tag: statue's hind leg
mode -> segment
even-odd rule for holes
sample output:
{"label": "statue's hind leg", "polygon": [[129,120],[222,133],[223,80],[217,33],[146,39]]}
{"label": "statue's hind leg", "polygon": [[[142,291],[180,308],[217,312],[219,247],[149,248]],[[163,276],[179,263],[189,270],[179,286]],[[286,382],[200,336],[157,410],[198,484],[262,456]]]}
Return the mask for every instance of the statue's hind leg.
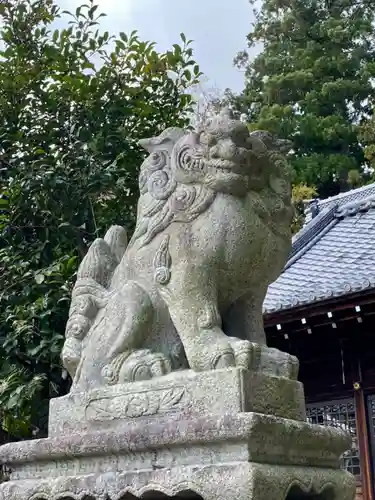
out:
{"label": "statue's hind leg", "polygon": [[162,375],[171,370],[169,361],[160,353],[153,353],[144,348],[148,336],[152,327],[154,309],[148,293],[134,281],[127,281],[120,290],[111,296],[106,307],[101,313],[89,334],[73,384],[75,390],[87,390],[94,380],[97,385],[115,384],[149,378]]}
{"label": "statue's hind leg", "polygon": [[169,359],[161,353],[151,351],[144,346],[153,325],[153,319],[154,309],[148,293],[135,282],[130,281],[123,286],[116,301],[125,311],[116,337],[110,347],[108,355],[109,362],[101,372],[106,382],[111,385],[118,383],[131,382],[161,376],[171,371],[171,364]]}
{"label": "statue's hind leg", "polygon": [[118,355],[126,351],[130,351],[142,347],[152,324],[153,312],[153,306],[151,301],[147,292],[134,281],[130,281],[125,283],[113,299],[112,303],[113,315],[113,330],[114,332],[113,339],[109,347],[108,357],[112,359]]}

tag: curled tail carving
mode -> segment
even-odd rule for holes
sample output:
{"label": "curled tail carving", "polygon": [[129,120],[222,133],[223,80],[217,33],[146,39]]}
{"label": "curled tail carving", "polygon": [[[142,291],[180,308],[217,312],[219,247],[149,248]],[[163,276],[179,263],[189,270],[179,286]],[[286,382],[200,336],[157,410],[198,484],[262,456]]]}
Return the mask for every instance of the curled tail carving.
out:
{"label": "curled tail carving", "polygon": [[73,290],[69,316],[65,332],[66,338],[62,354],[63,364],[73,379],[81,357],[81,344],[94,322],[99,310],[107,304],[109,294],[108,289],[111,279],[126,250],[128,241],[125,229],[120,226],[112,226],[107,232],[104,238],[97,238],[90,247],[77,272],[77,280]]}

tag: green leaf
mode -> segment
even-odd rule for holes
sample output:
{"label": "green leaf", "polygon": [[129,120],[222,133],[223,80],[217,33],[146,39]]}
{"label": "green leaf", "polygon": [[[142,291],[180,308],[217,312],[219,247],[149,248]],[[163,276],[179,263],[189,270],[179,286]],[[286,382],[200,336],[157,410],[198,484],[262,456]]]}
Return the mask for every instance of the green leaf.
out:
{"label": "green leaf", "polygon": [[128,42],[128,38],[126,34],[124,32],[120,32],[119,35],[122,41],[126,43]]}
{"label": "green leaf", "polygon": [[77,258],[78,257],[75,256],[71,257],[68,261],[66,265],[67,271],[70,271],[75,266],[77,259]]}
{"label": "green leaf", "polygon": [[92,20],[94,17],[95,11],[98,9],[99,5],[95,5],[89,9],[88,14],[88,18]]}
{"label": "green leaf", "polygon": [[116,40],[116,44],[119,49],[124,50],[125,50],[126,46],[125,45],[122,41],[118,40]]}
{"label": "green leaf", "polygon": [[173,44],[174,52],[174,53],[176,56],[180,56],[182,52],[182,51],[181,47],[177,44]]}
{"label": "green leaf", "polygon": [[35,280],[37,284],[42,284],[44,282],[45,278],[44,274],[43,274],[40,273],[35,275]]}

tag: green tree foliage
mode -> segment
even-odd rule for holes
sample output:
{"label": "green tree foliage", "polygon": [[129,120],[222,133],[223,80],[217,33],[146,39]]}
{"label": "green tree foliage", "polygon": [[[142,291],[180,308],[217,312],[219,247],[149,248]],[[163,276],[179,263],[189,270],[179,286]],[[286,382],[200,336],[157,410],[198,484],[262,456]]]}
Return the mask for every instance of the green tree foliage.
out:
{"label": "green tree foliage", "polygon": [[247,38],[250,49],[262,43],[262,51],[251,61],[246,52],[238,54],[236,63],[246,68],[246,86],[242,95],[234,99],[238,111],[246,114],[255,127],[264,128],[294,141],[294,154],[291,158],[295,174],[295,181],[317,187],[319,196],[326,197],[364,181],[363,168],[366,162],[363,150],[358,138],[358,128],[371,112],[374,95],[374,88],[371,81],[375,74],[375,1],[364,0],[269,0],[263,0],[260,7],[255,10],[255,21]]}
{"label": "green tree foliage", "polygon": [[295,211],[294,217],[292,223],[292,230],[293,234],[297,233],[302,227],[304,223],[305,215],[305,203],[309,200],[313,199],[317,196],[317,192],[315,188],[300,183],[293,186],[292,193],[292,199]]}
{"label": "green tree foliage", "polygon": [[371,118],[363,123],[360,129],[360,136],[361,142],[364,146],[364,150],[366,159],[368,163],[368,167],[367,168],[370,178],[369,182],[374,182],[375,178],[375,115],[373,111]]}
{"label": "green tree foliage", "polygon": [[[61,12],[53,0],[3,0],[0,4],[1,35],[0,70],[0,407],[1,426],[12,434],[25,437],[45,433],[48,399],[66,391],[68,381],[62,381],[60,357],[70,293],[78,263],[95,237],[102,234],[110,224],[119,223],[131,230],[134,222],[137,193],[137,170],[145,154],[136,143],[141,138],[159,134],[165,126],[184,126],[191,111],[190,86],[196,84],[200,76],[199,68],[192,59],[191,43],[181,34],[182,43],[163,53],[158,53],[153,43],[140,41],[135,31],[129,36],[122,33],[116,38],[101,30],[98,6],[91,0],[73,13]],[[66,27],[56,30],[56,24]]]}

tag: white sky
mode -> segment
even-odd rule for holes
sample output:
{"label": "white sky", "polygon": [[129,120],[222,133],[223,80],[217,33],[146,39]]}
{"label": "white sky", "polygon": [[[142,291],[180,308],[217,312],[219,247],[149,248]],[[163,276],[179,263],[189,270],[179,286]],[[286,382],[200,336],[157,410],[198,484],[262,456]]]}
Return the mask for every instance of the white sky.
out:
{"label": "white sky", "polygon": [[[237,52],[246,47],[246,35],[249,31],[253,17],[252,8],[248,0],[99,0],[100,7],[108,16],[102,19],[103,28],[114,34],[123,31],[128,33],[136,29],[142,39],[157,42],[159,50],[164,50],[171,47],[173,43],[180,43],[179,33],[184,32],[188,39],[194,39],[194,57],[212,86],[222,90],[228,87],[235,91],[243,90],[243,73],[233,67],[232,61]],[[85,1],[77,0],[58,0],[59,5],[65,9],[74,9]]]}

